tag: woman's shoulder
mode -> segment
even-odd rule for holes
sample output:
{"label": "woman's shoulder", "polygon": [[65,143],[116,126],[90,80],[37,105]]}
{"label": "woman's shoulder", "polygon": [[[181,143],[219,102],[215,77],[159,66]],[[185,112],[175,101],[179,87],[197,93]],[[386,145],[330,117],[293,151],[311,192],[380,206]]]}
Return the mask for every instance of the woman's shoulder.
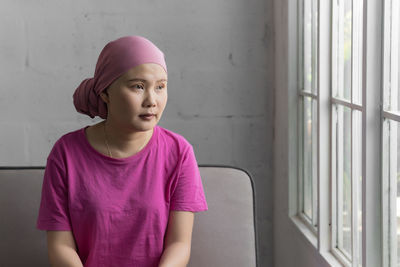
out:
{"label": "woman's shoulder", "polygon": [[56,140],[55,145],[69,144],[80,141],[80,140],[82,136],[80,135],[84,134],[84,129],[88,126],[73,130],[72,130],[68,132],[64,133]]}
{"label": "woman's shoulder", "polygon": [[76,145],[78,145],[79,146],[82,141],[82,137],[81,135],[85,133],[83,132],[85,128],[86,127],[82,127],[82,128],[77,129],[61,134],[61,136],[55,141],[51,150],[49,154],[48,158],[58,158],[62,157],[66,150],[70,149],[71,148]]}
{"label": "woman's shoulder", "polygon": [[177,150],[184,150],[193,145],[181,134],[177,132],[171,130],[158,125],[159,131],[159,138],[168,146],[173,146],[177,148],[179,149]]}

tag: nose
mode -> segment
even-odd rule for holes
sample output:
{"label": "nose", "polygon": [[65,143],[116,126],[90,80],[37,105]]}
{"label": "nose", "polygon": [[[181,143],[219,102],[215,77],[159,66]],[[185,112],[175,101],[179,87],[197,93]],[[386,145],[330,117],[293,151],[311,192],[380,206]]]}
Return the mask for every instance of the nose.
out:
{"label": "nose", "polygon": [[156,99],[155,92],[152,90],[146,90],[144,102],[144,105],[147,107],[151,107],[156,105]]}

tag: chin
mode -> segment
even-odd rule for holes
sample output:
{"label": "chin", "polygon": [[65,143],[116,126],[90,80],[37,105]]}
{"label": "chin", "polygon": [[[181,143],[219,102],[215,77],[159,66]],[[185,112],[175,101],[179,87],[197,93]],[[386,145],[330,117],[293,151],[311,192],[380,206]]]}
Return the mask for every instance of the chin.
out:
{"label": "chin", "polygon": [[134,122],[133,126],[136,130],[141,131],[149,131],[153,129],[156,125],[158,123],[150,122],[145,122],[143,123],[139,123],[141,124],[135,123]]}

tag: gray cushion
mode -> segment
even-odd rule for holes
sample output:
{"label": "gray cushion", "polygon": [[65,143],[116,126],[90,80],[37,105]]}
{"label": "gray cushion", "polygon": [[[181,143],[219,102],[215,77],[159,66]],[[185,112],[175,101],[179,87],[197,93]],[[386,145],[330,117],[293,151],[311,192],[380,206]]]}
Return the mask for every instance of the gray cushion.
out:
{"label": "gray cushion", "polygon": [[[256,266],[256,234],[254,220],[255,216],[253,183],[250,176],[243,170],[226,166],[199,165],[205,193],[209,209],[208,211],[196,213],[193,231],[191,257],[188,267],[244,267]],[[36,223],[41,196],[41,189],[43,180],[44,168],[10,168],[2,167],[0,173],[0,266],[49,266],[47,253],[46,232],[36,229]]]}

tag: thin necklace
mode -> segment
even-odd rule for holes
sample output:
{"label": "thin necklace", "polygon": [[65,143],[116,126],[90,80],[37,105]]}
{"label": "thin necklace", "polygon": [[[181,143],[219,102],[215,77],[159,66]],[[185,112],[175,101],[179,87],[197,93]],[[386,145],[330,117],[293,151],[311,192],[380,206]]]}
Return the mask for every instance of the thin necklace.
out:
{"label": "thin necklace", "polygon": [[[104,131],[105,143],[107,147],[108,152],[110,157],[113,158],[110,150],[109,147],[107,139],[106,131],[105,127],[105,123],[104,121],[103,127]],[[148,143],[143,144],[141,148],[140,147],[139,151],[147,144]],[[154,128],[153,131],[154,133]]]}
{"label": "thin necklace", "polygon": [[105,141],[109,155],[112,159],[112,155],[110,151],[107,139],[106,131],[105,127],[105,123],[103,124],[104,128],[103,126],[104,131]]}

